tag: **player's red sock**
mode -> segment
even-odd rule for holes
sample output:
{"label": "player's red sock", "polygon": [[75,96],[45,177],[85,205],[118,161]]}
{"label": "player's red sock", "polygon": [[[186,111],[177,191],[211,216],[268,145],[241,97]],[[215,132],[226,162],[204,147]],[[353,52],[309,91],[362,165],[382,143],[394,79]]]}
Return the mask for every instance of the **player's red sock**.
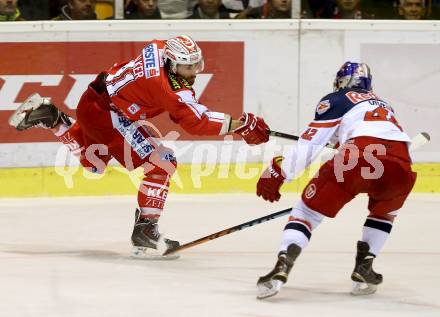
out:
{"label": "player's red sock", "polygon": [[158,179],[146,176],[141,183],[138,193],[138,202],[141,212],[140,218],[157,219],[159,218],[164,207],[165,201],[168,193],[169,187],[169,179]]}

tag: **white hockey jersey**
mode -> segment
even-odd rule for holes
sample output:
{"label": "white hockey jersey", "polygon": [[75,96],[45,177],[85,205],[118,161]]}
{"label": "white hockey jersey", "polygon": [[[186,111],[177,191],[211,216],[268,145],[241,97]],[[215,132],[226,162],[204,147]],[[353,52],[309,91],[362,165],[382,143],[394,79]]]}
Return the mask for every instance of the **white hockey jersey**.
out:
{"label": "white hockey jersey", "polygon": [[304,169],[308,167],[321,151],[328,143],[337,144],[343,144],[351,139],[362,136],[368,136],[383,139],[407,142],[410,146],[411,140],[396,120],[393,109],[384,101],[372,92],[366,90],[354,88],[346,88],[327,95],[321,99],[316,109],[315,117],[302,134],[298,142],[286,156],[283,161],[281,167],[286,176],[286,180],[289,181],[298,176]]}

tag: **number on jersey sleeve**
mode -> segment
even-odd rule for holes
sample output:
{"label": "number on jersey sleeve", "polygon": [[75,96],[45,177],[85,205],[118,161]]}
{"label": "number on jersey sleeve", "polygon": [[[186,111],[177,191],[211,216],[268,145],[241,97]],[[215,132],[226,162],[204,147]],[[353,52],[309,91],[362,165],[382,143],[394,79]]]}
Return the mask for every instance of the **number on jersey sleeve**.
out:
{"label": "number on jersey sleeve", "polygon": [[309,141],[312,140],[313,136],[315,136],[315,135],[318,131],[318,129],[314,128],[308,128],[301,136],[302,139],[309,140]]}

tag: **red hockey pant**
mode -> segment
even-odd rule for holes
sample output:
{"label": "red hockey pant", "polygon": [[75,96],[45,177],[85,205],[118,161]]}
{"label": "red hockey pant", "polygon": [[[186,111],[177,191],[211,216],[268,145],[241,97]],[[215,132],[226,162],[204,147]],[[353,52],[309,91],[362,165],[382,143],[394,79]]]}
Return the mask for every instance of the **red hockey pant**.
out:
{"label": "red hockey pant", "polygon": [[[368,208],[371,216],[392,220],[394,217],[388,214],[401,208],[413,187],[416,179],[416,174],[411,169],[411,164],[406,143],[386,140],[369,137],[358,137],[347,142],[333,159],[325,163],[320,169],[315,177],[308,184],[302,194],[302,199],[308,207],[328,217],[335,217],[342,207],[360,193],[367,193],[369,198]],[[378,144],[382,150],[385,149],[385,154],[375,151],[371,151],[371,144]]]}
{"label": "red hockey pant", "polygon": [[105,89],[99,89],[97,83],[99,78],[91,84],[81,97],[76,111],[77,120],[71,128],[59,138],[75,154],[79,156],[81,164],[91,172],[102,173],[112,157],[130,171],[139,167],[143,167],[145,176],[139,187],[138,196],[138,203],[141,210],[141,217],[157,219],[160,215],[164,205],[168,191],[170,177],[174,172],[177,164],[172,150],[165,147],[158,141],[153,138],[153,134],[143,124],[132,121],[110,108],[110,101]]}

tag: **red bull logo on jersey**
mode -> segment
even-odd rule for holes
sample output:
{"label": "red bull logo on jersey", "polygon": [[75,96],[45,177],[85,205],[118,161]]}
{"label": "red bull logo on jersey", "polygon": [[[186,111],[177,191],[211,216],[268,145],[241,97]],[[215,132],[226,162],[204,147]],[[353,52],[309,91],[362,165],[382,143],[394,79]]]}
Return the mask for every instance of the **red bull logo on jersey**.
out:
{"label": "red bull logo on jersey", "polygon": [[380,100],[381,98],[371,92],[365,93],[361,93],[353,91],[350,91],[345,94],[345,95],[352,103],[356,104],[361,102],[364,101],[372,99],[376,99]]}
{"label": "red bull logo on jersey", "polygon": [[160,75],[159,53],[158,54],[157,45],[153,43],[151,43],[145,47],[143,51],[143,60],[145,72],[145,77],[147,78],[156,77]]}

